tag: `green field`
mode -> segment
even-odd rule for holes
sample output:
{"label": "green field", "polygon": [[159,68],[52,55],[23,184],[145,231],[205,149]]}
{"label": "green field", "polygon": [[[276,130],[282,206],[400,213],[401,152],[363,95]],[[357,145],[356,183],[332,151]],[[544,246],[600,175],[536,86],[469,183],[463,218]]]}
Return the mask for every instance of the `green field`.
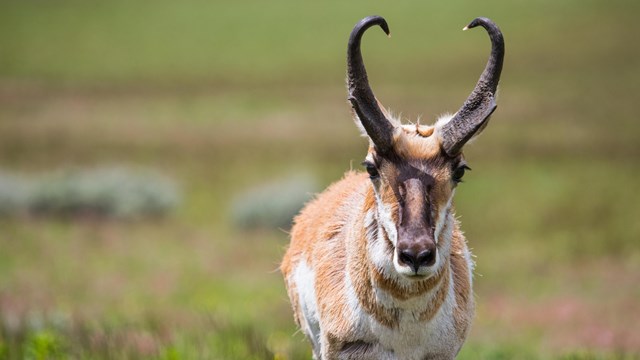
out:
{"label": "green field", "polygon": [[310,359],[309,346],[295,327],[278,266],[288,241],[287,232],[276,228],[244,229],[234,225],[233,205],[251,188],[307,174],[323,188],[360,164],[367,147],[350,118],[344,86],[346,41],[353,24],[371,13],[385,16],[392,30],[391,40],[375,28],[364,39],[363,49],[373,87],[381,101],[408,121],[431,122],[440,114],[457,110],[475,84],[489,53],[489,42],[482,30],[460,31],[476,15],[494,18],[505,34],[507,52],[497,111],[483,136],[465,150],[472,169],[457,192],[456,209],[476,259],[475,291],[478,310],[471,334],[459,359],[640,359],[640,193],[636,189],[640,175],[640,124],[637,110],[640,91],[640,32],[635,24],[640,4],[631,0],[595,1],[584,0],[404,2],[327,1],[316,3],[285,1],[126,1],[92,2],[71,0],[0,1],[0,171],[36,178],[53,171],[111,166],[152,169],[174,179],[182,190],[182,204],[166,218],[119,220],[83,217],[0,216],[0,359]]}

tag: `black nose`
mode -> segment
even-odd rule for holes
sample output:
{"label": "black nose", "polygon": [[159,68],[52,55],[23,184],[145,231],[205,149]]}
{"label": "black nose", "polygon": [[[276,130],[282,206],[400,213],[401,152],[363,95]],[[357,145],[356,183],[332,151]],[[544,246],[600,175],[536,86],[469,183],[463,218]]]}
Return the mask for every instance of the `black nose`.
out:
{"label": "black nose", "polygon": [[428,249],[417,252],[413,251],[409,249],[407,249],[400,251],[399,256],[399,262],[411,267],[417,273],[419,268],[422,266],[431,266],[435,263],[436,257],[436,249]]}

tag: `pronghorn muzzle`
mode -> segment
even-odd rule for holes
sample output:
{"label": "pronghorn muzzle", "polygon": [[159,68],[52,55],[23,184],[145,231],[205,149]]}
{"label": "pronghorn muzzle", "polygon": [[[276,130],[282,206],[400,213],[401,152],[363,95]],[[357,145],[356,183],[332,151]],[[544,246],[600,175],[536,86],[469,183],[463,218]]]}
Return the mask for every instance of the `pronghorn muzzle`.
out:
{"label": "pronghorn muzzle", "polygon": [[403,197],[402,215],[398,230],[398,240],[396,245],[397,257],[400,265],[409,266],[415,274],[419,273],[421,268],[427,268],[432,266],[436,263],[437,251],[434,235],[433,221],[431,217],[430,204],[428,200],[429,195],[423,181],[417,178],[414,178],[403,181],[400,185],[402,189]]}

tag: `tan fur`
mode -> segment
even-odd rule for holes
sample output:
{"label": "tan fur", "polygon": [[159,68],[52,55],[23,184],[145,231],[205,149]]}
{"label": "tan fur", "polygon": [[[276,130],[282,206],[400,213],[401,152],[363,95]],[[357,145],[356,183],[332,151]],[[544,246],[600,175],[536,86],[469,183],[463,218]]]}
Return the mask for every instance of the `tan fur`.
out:
{"label": "tan fur", "polygon": [[[345,174],[344,179],[328,188],[321,196],[309,203],[301,213],[294,219],[295,225],[290,236],[296,241],[292,241],[281,265],[281,270],[285,277],[296,316],[296,322],[301,326],[301,318],[300,309],[297,305],[297,296],[294,283],[290,281],[290,275],[299,261],[303,259],[317,271],[316,289],[319,301],[319,310],[322,317],[328,319],[326,326],[329,333],[344,333],[346,324],[331,319],[339,320],[347,310],[344,300],[344,287],[346,250],[342,231],[349,218],[353,217],[355,213],[348,205],[350,200],[354,198],[366,179],[362,174],[357,175],[352,172]],[[317,259],[332,260],[330,261],[313,261]]]}
{"label": "tan fur", "polygon": [[440,142],[437,137],[429,136],[434,133],[434,128],[430,126],[416,125],[417,126],[406,125],[402,127],[403,132],[397,132],[394,143],[394,151],[400,156],[405,159],[423,159],[435,157],[440,151]]}
{"label": "tan fur", "polygon": [[[374,192],[375,187],[384,205],[388,207],[392,221],[399,224],[399,192],[396,180],[407,170],[387,162],[380,167],[381,179],[373,183],[365,173],[348,172],[341,181],[334,184],[307,205],[295,219],[291,235],[291,243],[280,267],[284,275],[296,322],[303,328],[304,313],[299,302],[299,291],[292,277],[297,266],[303,261],[313,271],[315,278],[314,289],[321,334],[321,351],[315,350],[318,358],[336,359],[342,351],[366,352],[369,346],[381,346],[377,343],[367,344],[353,320],[358,317],[349,302],[350,290],[360,308],[382,327],[399,330],[403,309],[382,303],[378,292],[389,294],[396,301],[401,302],[428,296],[429,300],[414,317],[425,324],[435,319],[449,297],[454,299],[453,324],[460,345],[469,329],[474,310],[471,286],[471,272],[465,240],[456,221],[449,222],[445,233],[437,244],[438,251],[444,253],[444,261],[433,276],[409,282],[400,280],[397,275],[376,267],[370,259],[369,248],[371,242],[383,239],[389,260],[394,256],[393,245],[384,229],[367,224],[366,216],[376,213],[378,204]],[[427,169],[434,180],[427,201],[433,203],[431,216],[435,219],[439,214],[435,211],[448,201],[453,191],[450,166],[442,156],[439,141],[432,127],[415,125],[403,127],[395,134],[394,151],[418,172]],[[371,148],[368,158],[376,158],[375,150]],[[451,282],[453,282],[453,295],[449,295]]]}
{"label": "tan fur", "polygon": [[[398,322],[398,313],[392,309],[388,309],[378,304],[374,293],[374,289],[371,285],[371,277],[373,270],[367,257],[366,251],[367,241],[366,237],[364,233],[356,234],[357,238],[354,246],[347,245],[351,251],[351,267],[348,275],[353,285],[358,299],[367,313],[374,317],[380,323],[391,328],[396,327]],[[358,219],[357,226],[363,226],[362,219]]]}
{"label": "tan fur", "polygon": [[466,241],[458,230],[454,235],[452,242],[451,257],[450,256],[452,266],[456,305],[454,312],[455,327],[459,335],[465,337],[469,329],[472,319],[470,315],[473,311],[474,301],[471,291],[471,284],[469,276],[470,270],[467,263],[463,257],[463,252],[466,251]]}

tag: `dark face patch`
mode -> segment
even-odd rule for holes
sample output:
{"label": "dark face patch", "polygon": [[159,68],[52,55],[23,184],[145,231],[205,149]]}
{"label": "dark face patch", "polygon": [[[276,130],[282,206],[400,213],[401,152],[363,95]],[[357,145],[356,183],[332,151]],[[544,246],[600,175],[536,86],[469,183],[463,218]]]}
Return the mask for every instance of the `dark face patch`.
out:
{"label": "dark face patch", "polygon": [[404,159],[393,153],[380,157],[374,155],[377,171],[379,176],[374,180],[384,203],[398,210],[399,214],[397,221],[398,225],[406,225],[410,222],[418,222],[425,226],[433,226],[434,212],[447,202],[456,184],[452,177],[454,173],[453,164],[459,162],[459,159],[451,159],[442,153],[430,158],[420,159]]}

